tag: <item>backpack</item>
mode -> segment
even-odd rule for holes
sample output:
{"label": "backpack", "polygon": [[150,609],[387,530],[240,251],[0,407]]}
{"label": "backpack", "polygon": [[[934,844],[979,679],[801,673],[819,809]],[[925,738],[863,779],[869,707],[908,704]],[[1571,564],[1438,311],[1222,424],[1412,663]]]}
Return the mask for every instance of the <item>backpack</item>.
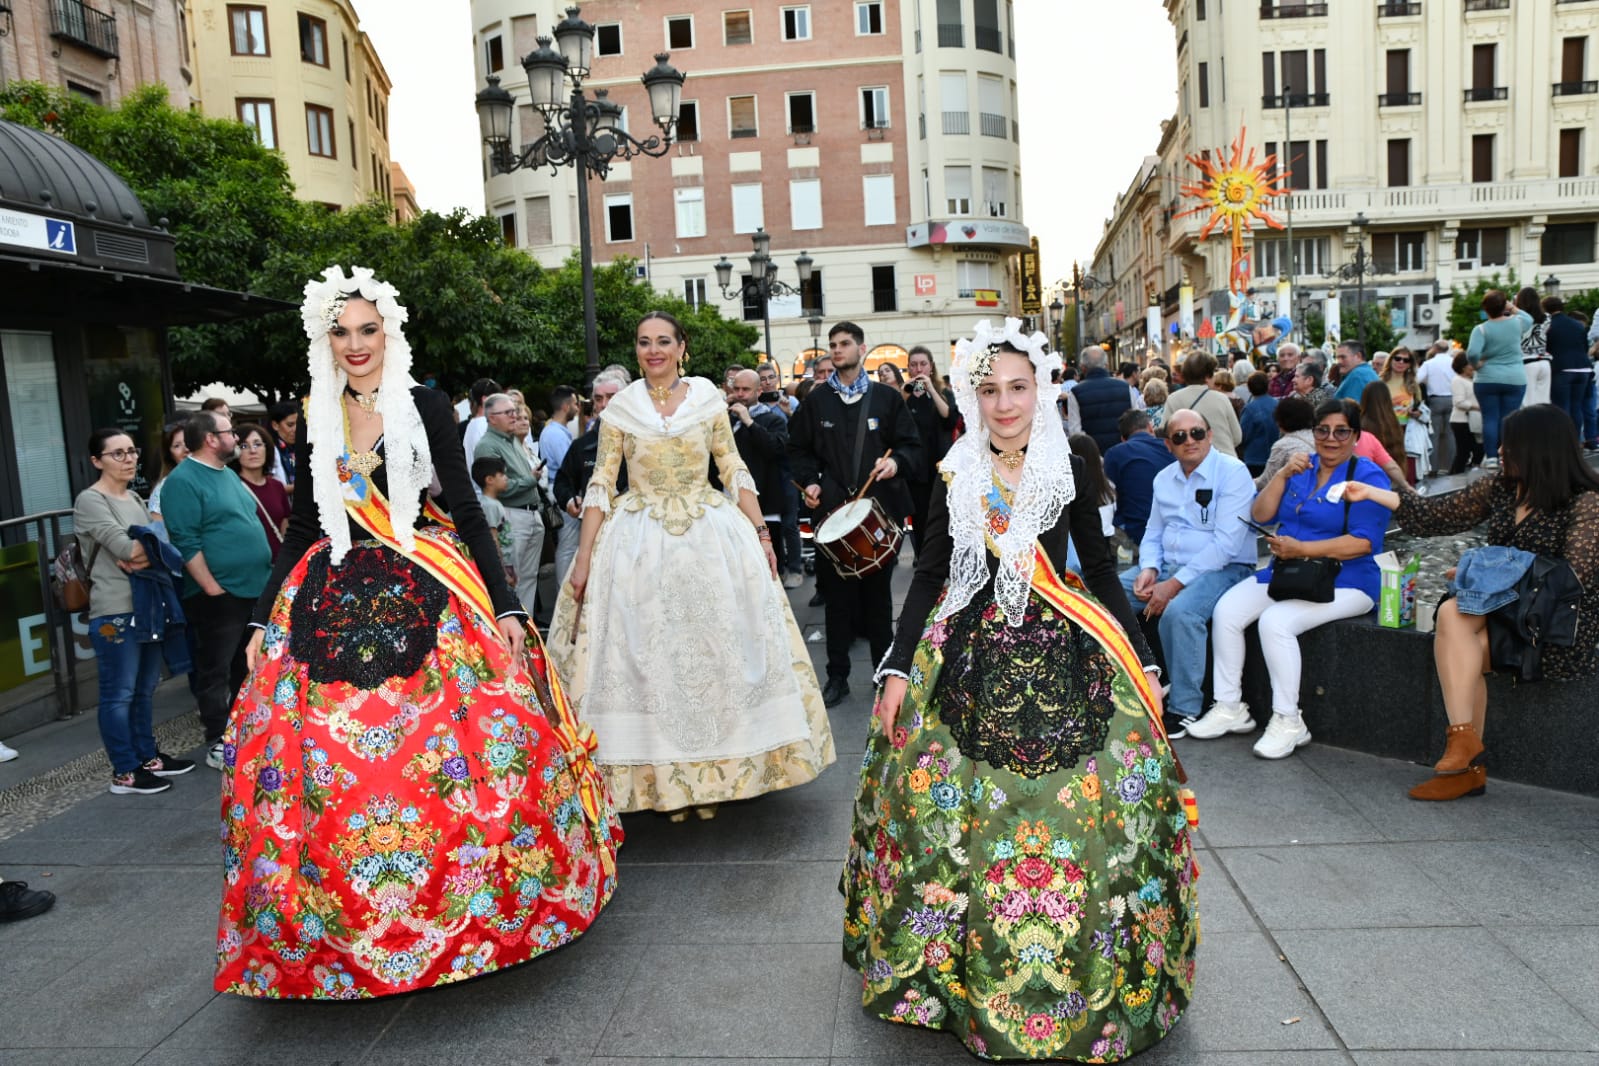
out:
{"label": "backpack", "polygon": [[50,564],[51,584],[53,595],[57,606],[70,613],[82,611],[88,607],[92,583],[91,572],[100,547],[97,543],[92,547],[86,563],[82,553],[79,538],[75,535],[68,535],[65,546]]}

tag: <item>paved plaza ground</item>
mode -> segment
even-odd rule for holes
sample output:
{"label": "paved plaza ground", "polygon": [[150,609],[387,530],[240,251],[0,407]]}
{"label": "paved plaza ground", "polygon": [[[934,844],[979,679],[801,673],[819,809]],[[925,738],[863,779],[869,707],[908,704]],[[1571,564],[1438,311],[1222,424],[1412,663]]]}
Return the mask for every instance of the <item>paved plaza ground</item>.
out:
{"label": "paved plaza ground", "polygon": [[[858,644],[853,698],[832,713],[840,761],[816,782],[677,826],[656,815],[628,816],[617,896],[587,937],[543,960],[449,989],[361,1004],[256,1003],[213,993],[210,978],[221,879],[217,838],[218,775],[202,767],[153,798],[107,795],[92,714],[9,739],[23,756],[0,768],[0,873],[58,893],[49,914],[0,929],[0,1065],[14,1066],[447,1066],[496,1063],[547,1066],[705,1066],[746,1062],[798,1066],[974,1062],[953,1037],[880,1023],[861,1014],[855,978],[841,961],[839,878],[870,701],[866,645]],[[1280,764],[1252,758],[1249,738],[1178,742],[1200,800],[1201,942],[1195,1003],[1173,1035],[1137,1063],[1212,1066],[1599,1066],[1599,801],[1495,781],[1485,797],[1439,806],[1408,801],[1404,790],[1425,775],[1422,768],[1313,744]],[[160,691],[164,739],[194,743],[200,739],[181,681]],[[807,586],[791,595],[808,635],[822,625]]]}

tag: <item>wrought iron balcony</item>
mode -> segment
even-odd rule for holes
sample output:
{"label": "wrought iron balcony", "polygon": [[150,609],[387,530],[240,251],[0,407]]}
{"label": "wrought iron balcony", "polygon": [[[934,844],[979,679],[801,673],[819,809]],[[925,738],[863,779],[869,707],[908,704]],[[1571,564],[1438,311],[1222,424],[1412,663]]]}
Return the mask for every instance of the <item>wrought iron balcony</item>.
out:
{"label": "wrought iron balcony", "polygon": [[1404,106],[1411,106],[1420,104],[1422,99],[1421,92],[1392,92],[1380,94],[1378,98],[1380,107]]}
{"label": "wrought iron balcony", "polygon": [[1510,6],[1510,0],[1465,0],[1464,7],[1465,12],[1475,12],[1501,10],[1507,10]]}
{"label": "wrought iron balcony", "polygon": [[1267,95],[1262,96],[1262,108],[1273,109],[1291,106],[1295,108],[1318,107],[1325,107],[1330,105],[1330,94],[1325,92],[1319,93],[1296,93],[1287,94]]}
{"label": "wrought iron balcony", "polygon": [[1469,88],[1464,91],[1464,102],[1503,101],[1508,99],[1508,87],[1495,87]]}
{"label": "wrought iron balcony", "polygon": [[1572,96],[1599,93],[1599,81],[1590,80],[1586,81],[1557,82],[1553,84],[1553,96]]}
{"label": "wrought iron balcony", "polygon": [[963,23],[939,23],[937,27],[938,31],[938,43],[940,47],[951,47],[958,48],[964,46],[964,40]]}
{"label": "wrought iron balcony", "polygon": [[119,58],[118,38],[115,15],[99,11],[78,0],[51,0],[51,37],[68,41],[96,54],[108,58]]}
{"label": "wrought iron balcony", "polygon": [[969,111],[943,111],[942,116],[942,130],[945,135],[965,135],[970,133]]}
{"label": "wrought iron balcony", "polygon": [[1391,1],[1378,4],[1378,18],[1413,16],[1420,14],[1422,5],[1418,2],[1395,2]]}
{"label": "wrought iron balcony", "polygon": [[980,113],[980,133],[984,136],[1003,138],[1007,137],[1007,120],[1005,115],[1000,114]]}
{"label": "wrought iron balcony", "polygon": [[974,28],[975,42],[977,49],[1003,54],[1003,35],[1001,30],[996,27],[991,27],[979,25]]}
{"label": "wrought iron balcony", "polygon": [[1276,4],[1266,2],[1261,4],[1260,15],[1261,19],[1285,19],[1327,16],[1329,6],[1325,3],[1298,3]]}

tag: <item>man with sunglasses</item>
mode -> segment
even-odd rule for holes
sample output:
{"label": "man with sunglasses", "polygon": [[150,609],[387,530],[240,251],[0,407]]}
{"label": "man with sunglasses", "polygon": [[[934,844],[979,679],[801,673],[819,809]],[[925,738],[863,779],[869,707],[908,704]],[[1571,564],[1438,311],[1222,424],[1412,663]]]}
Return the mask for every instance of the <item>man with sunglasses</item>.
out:
{"label": "man with sunglasses", "polygon": [[1140,569],[1128,569],[1121,578],[1132,608],[1158,636],[1171,688],[1165,704],[1167,732],[1174,738],[1185,735],[1187,723],[1203,712],[1201,688],[1207,664],[1207,632],[1214,605],[1227,590],[1253,573],[1257,556],[1253,532],[1244,522],[1256,492],[1246,464],[1213,448],[1214,438],[1203,415],[1189,408],[1173,413],[1167,425],[1167,444],[1176,461],[1154,475],[1152,505],[1140,547]]}
{"label": "man with sunglasses", "polygon": [[245,678],[244,640],[252,610],[266,583],[272,564],[271,549],[257,515],[256,498],[227,464],[240,451],[229,416],[202,410],[185,422],[184,437],[190,453],[168,476],[162,488],[162,514],[171,542],[184,559],[186,573],[183,605],[193,645],[193,685],[207,744],[206,764],[219,771],[224,767],[222,738],[233,698]]}

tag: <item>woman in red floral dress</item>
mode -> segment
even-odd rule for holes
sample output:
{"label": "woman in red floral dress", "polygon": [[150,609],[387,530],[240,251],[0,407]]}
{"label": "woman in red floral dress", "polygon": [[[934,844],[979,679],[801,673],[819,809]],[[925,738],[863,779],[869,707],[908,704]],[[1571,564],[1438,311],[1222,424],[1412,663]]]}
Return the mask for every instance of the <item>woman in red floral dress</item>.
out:
{"label": "woman in red floral dress", "polygon": [[[310,346],[312,389],[298,444],[294,511],[286,540],[257,611],[248,653],[252,673],[234,708],[226,737],[222,829],[226,879],[219,927],[217,989],[252,997],[353,999],[388,995],[454,982],[529,960],[582,935],[610,898],[621,831],[591,756],[595,740],[576,721],[536,639],[525,645],[524,616],[497,565],[479,569],[470,559],[498,559],[471,486],[447,397],[413,382],[396,293],[360,267],[349,277],[336,267],[308,285],[302,311]],[[436,471],[453,522],[429,503],[425,492]]]}

